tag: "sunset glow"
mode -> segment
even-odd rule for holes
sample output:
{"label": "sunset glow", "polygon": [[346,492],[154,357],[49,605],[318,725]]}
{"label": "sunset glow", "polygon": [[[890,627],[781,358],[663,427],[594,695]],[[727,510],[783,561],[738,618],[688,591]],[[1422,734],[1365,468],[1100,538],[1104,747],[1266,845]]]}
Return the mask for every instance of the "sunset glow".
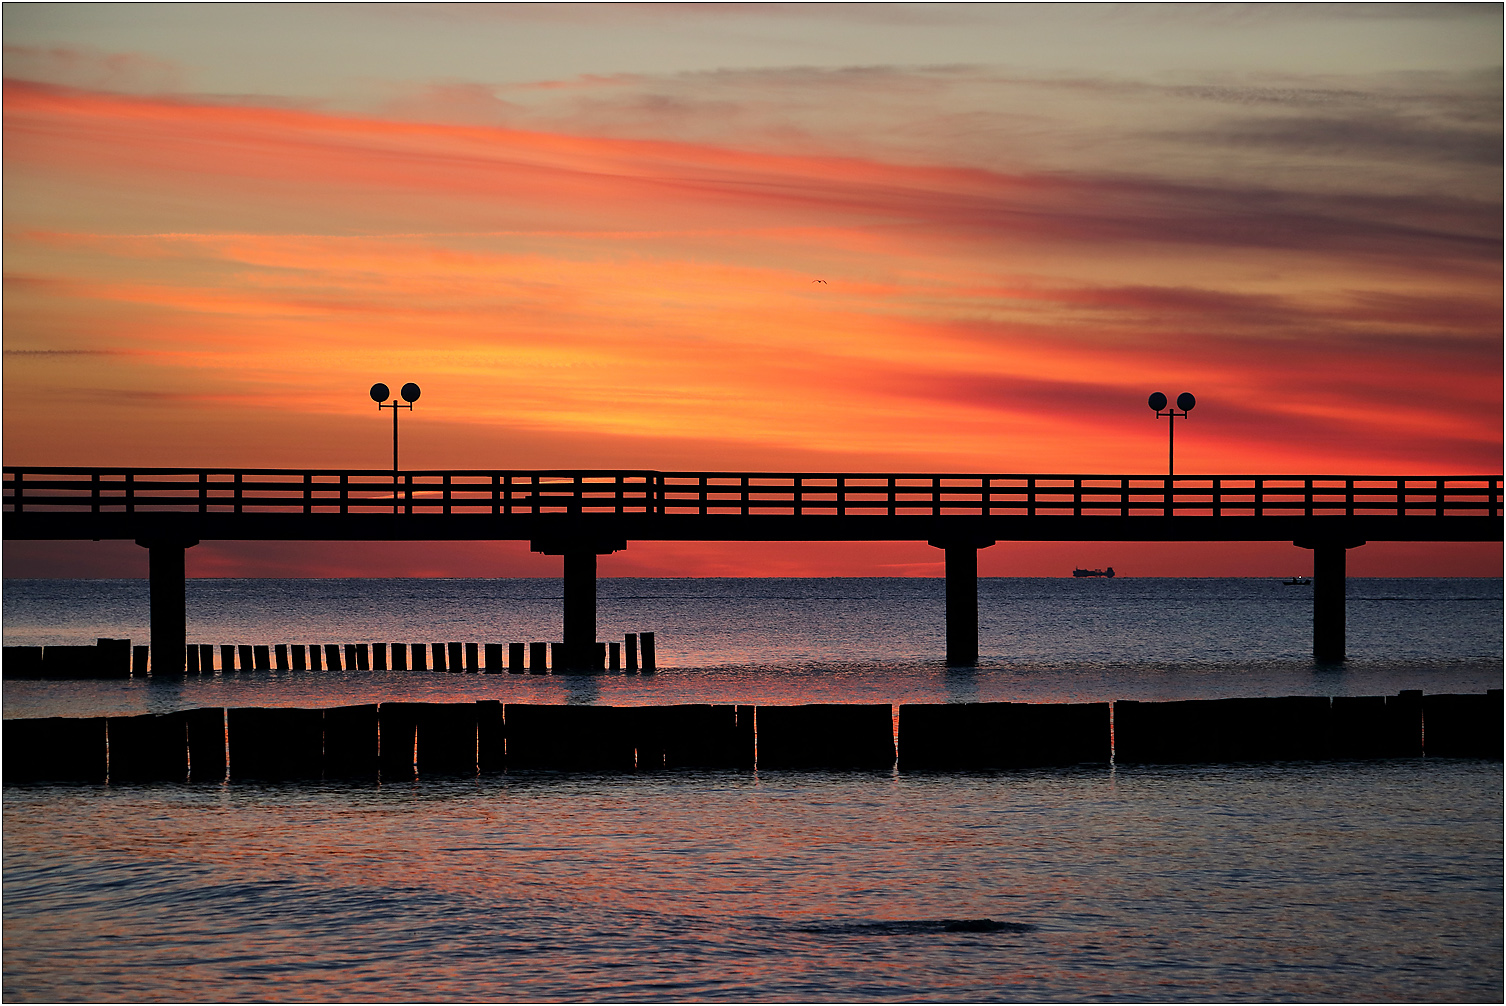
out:
{"label": "sunset glow", "polygon": [[[404,467],[1162,473],[1166,432],[1143,404],[1149,391],[1196,392],[1199,408],[1177,435],[1179,473],[1495,474],[1501,471],[1500,8],[1410,13],[1359,30],[1375,44],[1297,69],[1277,54],[1287,33],[1349,31],[1345,16],[1267,8],[1250,27],[1189,12],[1189,28],[1228,50],[1226,70],[1201,64],[1096,68],[1087,42],[983,64],[962,41],[953,61],[937,58],[948,37],[1071,33],[1039,12],[939,7],[918,33],[916,62],[882,58],[897,27],[867,8],[808,10],[803,29],[834,49],[776,53],[705,41],[752,30],[757,11],[657,8],[226,9],[194,12],[182,25],[121,26],[129,14],[35,5],[6,10],[4,448],[8,464],[382,467],[390,463],[389,421],[365,397],[370,383],[418,381],[425,395],[403,429]],[[552,575],[558,564],[513,543],[462,550],[386,546],[379,564],[341,547],[205,546],[190,555],[190,575],[348,575]],[[601,575],[938,575],[940,554],[915,546],[639,545],[602,564]],[[236,38],[237,19],[301,18],[316,40],[359,21],[370,53],[280,75],[275,42]],[[1139,545],[1142,574],[1287,573],[1309,558],[1285,545],[1155,551]],[[125,574],[123,545],[8,545],[6,575]],[[657,73],[604,54],[595,70],[518,55],[538,32],[591,47],[656,33],[667,51]],[[1374,574],[1498,573],[1499,546],[1384,547]],[[1061,575],[1074,546],[1002,546],[984,555],[984,573]],[[1082,37],[1153,32],[1163,11],[1109,15],[1078,7]],[[458,32],[493,40],[496,64],[445,60]],[[386,31],[428,56],[386,72],[373,40]],[[789,31],[790,10],[767,12],[767,38]],[[859,29],[876,32],[873,52],[846,52]]]}

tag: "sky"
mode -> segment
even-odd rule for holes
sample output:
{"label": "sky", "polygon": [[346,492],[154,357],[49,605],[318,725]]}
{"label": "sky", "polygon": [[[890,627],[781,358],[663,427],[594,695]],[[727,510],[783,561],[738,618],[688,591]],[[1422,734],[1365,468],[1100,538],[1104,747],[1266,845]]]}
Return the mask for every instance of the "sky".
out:
{"label": "sky", "polygon": [[[1502,7],[1497,4],[202,5],[5,3],[3,452],[7,464],[379,468],[390,465],[390,421],[366,396],[372,382],[421,384],[423,398],[402,420],[402,467],[1160,474],[1166,429],[1144,404],[1150,391],[1195,393],[1199,404],[1178,433],[1178,471],[1190,474],[1470,475],[1502,472]],[[207,543],[189,551],[189,575],[558,575],[559,558],[529,555],[526,544]],[[942,554],[922,543],[637,543],[600,563],[602,575],[941,575]],[[1310,554],[1287,545],[1001,544],[979,556],[983,575],[1065,575],[1073,565],[1114,565],[1122,575],[1283,575],[1310,569]],[[130,543],[7,543],[5,576],[144,576],[145,552]],[[1349,555],[1355,575],[1501,575],[1500,546],[1372,544]]]}

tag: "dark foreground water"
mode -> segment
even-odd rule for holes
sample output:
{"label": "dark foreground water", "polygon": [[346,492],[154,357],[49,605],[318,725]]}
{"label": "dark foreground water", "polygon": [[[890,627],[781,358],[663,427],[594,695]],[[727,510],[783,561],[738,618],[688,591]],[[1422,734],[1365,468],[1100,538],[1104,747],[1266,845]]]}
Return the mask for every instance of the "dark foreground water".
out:
{"label": "dark foreground water", "polygon": [[992,1000],[1499,1001],[1503,982],[1500,764],[1421,761],[924,776],[815,773],[692,773],[626,777],[525,775],[384,787],[165,787],[7,790],[4,812],[4,992],[7,1000]]}
{"label": "dark foreground water", "polygon": [[[3,807],[3,997],[8,1000],[782,1000],[1500,1001],[1502,997],[1502,763],[1422,758],[1401,761],[976,773],[685,772],[610,776],[522,773],[377,786],[231,784],[5,788]],[[659,633],[662,671],[651,677],[256,672],[177,682],[4,683],[4,715],[85,714],[228,704],[332,705],[383,697],[557,702],[1066,700],[1244,695],[1481,691],[1501,684],[1501,586],[1494,580],[1351,580],[1349,664],[1334,670],[1308,661],[1310,595],[1266,580],[983,580],[982,666],[969,672],[941,668],[941,582],[912,580],[602,581],[602,637],[648,628]],[[558,585],[549,581],[260,581],[191,582],[193,641],[241,643],[549,639],[558,637]],[[145,638],[145,585],[131,581],[6,581],[6,643],[85,642],[99,635]]]}

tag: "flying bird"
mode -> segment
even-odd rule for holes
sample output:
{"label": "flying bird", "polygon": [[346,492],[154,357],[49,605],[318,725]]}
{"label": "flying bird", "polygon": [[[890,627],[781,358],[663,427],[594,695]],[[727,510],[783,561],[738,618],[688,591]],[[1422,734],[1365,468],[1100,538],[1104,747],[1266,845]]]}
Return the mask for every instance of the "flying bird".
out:
{"label": "flying bird", "polygon": [[823,279],[814,279],[811,283],[817,283],[825,285],[830,285]]}

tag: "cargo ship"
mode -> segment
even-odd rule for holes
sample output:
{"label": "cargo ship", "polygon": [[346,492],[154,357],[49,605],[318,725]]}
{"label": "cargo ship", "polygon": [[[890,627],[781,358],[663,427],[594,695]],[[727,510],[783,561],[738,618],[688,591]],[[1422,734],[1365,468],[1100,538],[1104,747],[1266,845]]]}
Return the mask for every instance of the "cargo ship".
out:
{"label": "cargo ship", "polygon": [[1075,568],[1071,575],[1078,578],[1087,577],[1101,577],[1112,578],[1116,575],[1112,566],[1105,569],[1091,569]]}

